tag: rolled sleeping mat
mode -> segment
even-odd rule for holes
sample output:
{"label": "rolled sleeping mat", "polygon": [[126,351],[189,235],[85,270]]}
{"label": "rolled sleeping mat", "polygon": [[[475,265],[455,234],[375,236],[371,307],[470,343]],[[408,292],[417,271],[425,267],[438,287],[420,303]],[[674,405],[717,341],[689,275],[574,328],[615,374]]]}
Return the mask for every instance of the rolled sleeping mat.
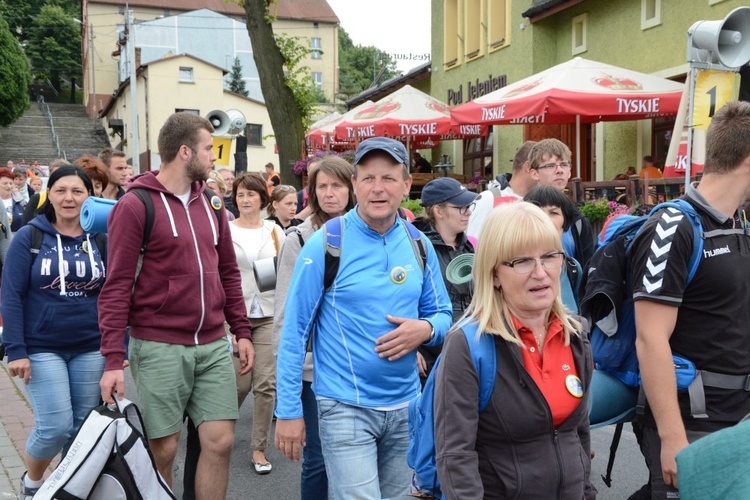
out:
{"label": "rolled sleeping mat", "polygon": [[460,285],[470,282],[472,278],[472,269],[474,264],[475,254],[471,253],[465,253],[456,257],[450,262],[446,268],[446,278],[451,284]]}
{"label": "rolled sleeping mat", "polygon": [[634,420],[638,396],[638,389],[628,386],[615,376],[603,370],[595,369],[593,375],[589,390],[589,415],[590,425],[592,429],[614,424]]}
{"label": "rolled sleeping mat", "polygon": [[117,201],[108,199],[94,197],[90,197],[83,203],[80,214],[80,221],[84,231],[88,232],[107,233],[107,223],[109,214]]}
{"label": "rolled sleeping mat", "polygon": [[267,258],[253,261],[253,270],[256,282],[256,285],[260,293],[275,289],[276,283],[276,272],[277,256]]}

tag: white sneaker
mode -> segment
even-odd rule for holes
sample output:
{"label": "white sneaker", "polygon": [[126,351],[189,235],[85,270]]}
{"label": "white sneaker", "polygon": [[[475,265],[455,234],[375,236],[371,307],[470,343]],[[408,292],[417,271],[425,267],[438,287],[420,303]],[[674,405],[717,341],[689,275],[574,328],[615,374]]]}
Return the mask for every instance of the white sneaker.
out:
{"label": "white sneaker", "polygon": [[22,476],[20,482],[20,486],[18,500],[32,500],[33,496],[38,492],[39,488],[31,488],[25,485],[25,478],[27,474],[26,471]]}

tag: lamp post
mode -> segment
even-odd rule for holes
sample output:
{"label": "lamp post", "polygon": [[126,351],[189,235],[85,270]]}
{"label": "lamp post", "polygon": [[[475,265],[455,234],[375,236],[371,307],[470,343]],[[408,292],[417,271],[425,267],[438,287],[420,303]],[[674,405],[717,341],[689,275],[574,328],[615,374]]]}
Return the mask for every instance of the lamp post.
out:
{"label": "lamp post", "polygon": [[[95,118],[97,110],[95,78],[95,60],[93,48],[93,42],[94,36],[93,27],[93,23],[88,24],[88,30],[85,30],[86,25],[80,20],[73,17],[73,21],[81,26],[86,32],[88,44],[87,57],[87,77],[90,83],[90,93],[93,97],[93,103],[91,104],[94,116]],[[90,62],[90,67],[88,63],[88,62]]]}

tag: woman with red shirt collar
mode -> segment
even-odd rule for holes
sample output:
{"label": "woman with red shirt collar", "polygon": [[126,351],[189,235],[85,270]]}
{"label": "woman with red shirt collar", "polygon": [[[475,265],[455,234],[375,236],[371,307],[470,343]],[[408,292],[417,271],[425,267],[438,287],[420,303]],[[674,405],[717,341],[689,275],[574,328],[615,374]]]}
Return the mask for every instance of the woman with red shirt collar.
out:
{"label": "woman with red shirt collar", "polygon": [[481,335],[494,335],[497,363],[493,394],[485,411],[478,413],[479,382],[465,334],[449,334],[443,349],[443,359],[436,374],[435,399],[435,437],[438,474],[445,498],[596,498],[590,484],[590,446],[587,397],[593,365],[588,341],[580,323],[565,310],[560,295],[560,279],[564,258],[560,235],[548,216],[534,204],[520,202],[496,207],[485,222],[477,251],[473,272],[475,291],[465,321],[476,322]]}

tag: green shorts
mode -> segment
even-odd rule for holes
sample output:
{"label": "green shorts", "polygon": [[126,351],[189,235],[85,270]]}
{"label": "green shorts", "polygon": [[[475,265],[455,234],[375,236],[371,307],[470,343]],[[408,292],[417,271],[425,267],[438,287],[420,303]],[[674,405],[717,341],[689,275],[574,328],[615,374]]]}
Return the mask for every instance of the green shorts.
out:
{"label": "green shorts", "polygon": [[129,355],[131,371],[135,382],[140,406],[148,437],[154,439],[168,436],[179,432],[183,424],[185,410],[197,427],[204,421],[227,420],[236,420],[238,416],[237,389],[230,345],[226,337],[205,345],[187,346],[130,338]]}

